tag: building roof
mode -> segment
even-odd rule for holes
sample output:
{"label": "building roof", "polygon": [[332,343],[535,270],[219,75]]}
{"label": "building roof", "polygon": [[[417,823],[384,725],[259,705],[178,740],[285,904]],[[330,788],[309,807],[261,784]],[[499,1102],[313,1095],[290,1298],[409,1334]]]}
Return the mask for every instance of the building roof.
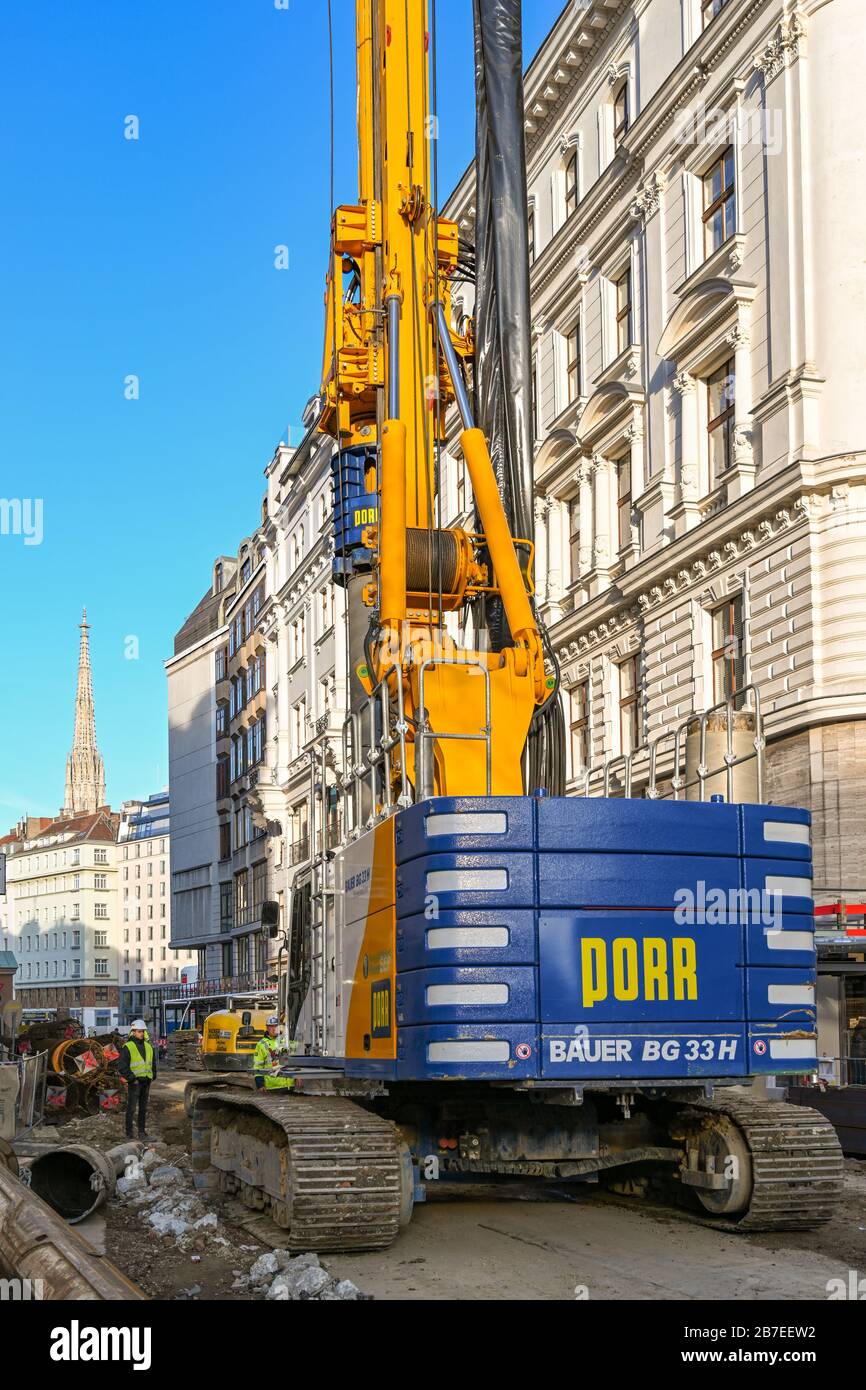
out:
{"label": "building roof", "polygon": [[13,952],[9,951],[0,951],[0,970],[16,971],[18,967],[17,961]]}
{"label": "building roof", "polygon": [[11,840],[20,843],[33,843],[37,845],[43,839],[56,839],[63,836],[65,844],[87,841],[112,842],[116,840],[119,821],[119,816],[108,807],[101,807],[96,812],[69,817],[59,817],[53,820],[49,820],[35,833],[25,836],[14,834],[6,837],[2,843],[7,843]]}
{"label": "building roof", "polygon": [[223,594],[209,589],[178,631],[174,640],[174,655],[177,656],[190,647],[194,646],[221,627],[220,616],[220,605]]}

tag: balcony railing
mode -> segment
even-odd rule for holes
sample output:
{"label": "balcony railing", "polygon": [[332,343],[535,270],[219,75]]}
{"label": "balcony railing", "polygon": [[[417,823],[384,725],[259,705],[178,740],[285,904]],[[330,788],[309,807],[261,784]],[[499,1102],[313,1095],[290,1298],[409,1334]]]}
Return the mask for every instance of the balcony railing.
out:
{"label": "balcony railing", "polygon": [[269,982],[269,971],[259,971],[240,975],[224,976],[201,980],[190,984],[179,984],[173,987],[172,992],[174,998],[181,1000],[197,998],[219,997],[235,993],[246,993],[273,989],[273,985]]}
{"label": "balcony railing", "polygon": [[302,863],[308,860],[310,856],[310,843],[309,836],[305,836],[289,845],[288,856],[289,864],[294,865]]}

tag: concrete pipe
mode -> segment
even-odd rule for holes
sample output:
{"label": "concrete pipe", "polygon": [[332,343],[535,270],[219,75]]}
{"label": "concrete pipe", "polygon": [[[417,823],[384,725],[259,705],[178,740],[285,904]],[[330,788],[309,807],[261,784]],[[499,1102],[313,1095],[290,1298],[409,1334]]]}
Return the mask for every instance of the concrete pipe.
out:
{"label": "concrete pipe", "polygon": [[103,1256],[97,1256],[75,1231],[70,1229],[58,1215],[4,1166],[0,1163],[0,1272],[6,1277],[29,1281],[40,1290],[40,1298],[53,1301],[88,1300],[133,1301],[145,1300],[146,1295]]}
{"label": "concrete pipe", "polygon": [[[123,1160],[117,1170],[111,1150],[107,1155],[88,1145],[71,1145],[62,1147],[55,1147],[34,1157],[30,1166],[30,1189],[72,1225],[79,1222],[96,1210],[114,1193],[117,1174],[123,1171]],[[124,1151],[128,1146],[120,1146]]]}

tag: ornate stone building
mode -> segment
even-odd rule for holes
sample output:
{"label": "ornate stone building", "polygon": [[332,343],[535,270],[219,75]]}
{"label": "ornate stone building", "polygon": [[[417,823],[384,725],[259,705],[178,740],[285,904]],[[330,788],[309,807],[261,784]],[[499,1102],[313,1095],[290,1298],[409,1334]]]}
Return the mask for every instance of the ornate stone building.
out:
{"label": "ornate stone building", "polygon": [[[862,794],[866,786],[866,445],[860,409],[865,288],[859,191],[862,186],[861,84],[855,34],[863,20],[853,0],[791,4],[770,0],[650,0],[640,4],[594,1],[567,5],[526,73],[525,98],[535,359],[537,583],[540,603],[561,663],[570,736],[570,790],[579,794],[606,759],[632,752],[639,795],[650,743],[690,715],[748,683],[757,686],[768,733],[766,797],[812,809],[817,897],[863,892]],[[473,231],[473,171],[470,166],[446,208],[470,239]],[[448,485],[451,512],[463,511],[462,465],[453,457]]]}
{"label": "ornate stone building", "polygon": [[322,758],[326,765],[324,803],[333,833],[338,817],[332,770],[341,739],[345,682],[341,594],[331,582],[331,443],[314,428],[319,404],[314,397],[305,414],[306,435],[296,449],[280,444],[265,471],[267,483],[258,530],[243,541],[236,556],[216,560],[211,587],[176,636],[174,656],[166,663],[169,695],[169,757],[171,797],[172,945],[197,952],[199,981],[176,994],[192,1001],[201,1016],[222,993],[260,990],[268,984],[269,958],[278,947],[261,928],[261,904],[268,898],[285,905],[295,874],[310,862],[313,840],[313,801],[317,799],[315,825],[321,827]]}

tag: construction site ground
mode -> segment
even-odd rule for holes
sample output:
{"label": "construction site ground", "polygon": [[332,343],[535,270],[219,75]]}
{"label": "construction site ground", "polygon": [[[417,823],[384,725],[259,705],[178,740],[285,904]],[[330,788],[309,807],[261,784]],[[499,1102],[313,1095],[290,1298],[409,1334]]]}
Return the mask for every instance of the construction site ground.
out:
{"label": "construction site ground", "polygon": [[[416,1209],[411,1223],[391,1249],[383,1252],[321,1257],[321,1266],[333,1277],[323,1297],[358,1297],[357,1292],[334,1293],[335,1281],[351,1280],[362,1296],[379,1299],[540,1300],[554,1299],[727,1300],[827,1300],[837,1279],[849,1287],[851,1270],[866,1274],[866,1163],[846,1159],[844,1196],[830,1223],[813,1233],[739,1236],[714,1231],[701,1223],[640,1200],[607,1195],[590,1186],[553,1193],[530,1184],[466,1189],[458,1195],[444,1187]],[[279,1245],[278,1230],[266,1219],[217,1194],[194,1197],[189,1154],[190,1129],[183,1105],[184,1086],[190,1075],[163,1069],[154,1083],[148,1129],[156,1140],[148,1161],[173,1173],[168,1190],[177,1194],[185,1232],[155,1229],[141,1193],[114,1198],[82,1228],[89,1239],[152,1297],[162,1299],[231,1300],[286,1296],[268,1290],[274,1275],[273,1249]],[[61,1142],[86,1142],[105,1149],[123,1141],[123,1117],[116,1113],[70,1120],[52,1130]]]}

